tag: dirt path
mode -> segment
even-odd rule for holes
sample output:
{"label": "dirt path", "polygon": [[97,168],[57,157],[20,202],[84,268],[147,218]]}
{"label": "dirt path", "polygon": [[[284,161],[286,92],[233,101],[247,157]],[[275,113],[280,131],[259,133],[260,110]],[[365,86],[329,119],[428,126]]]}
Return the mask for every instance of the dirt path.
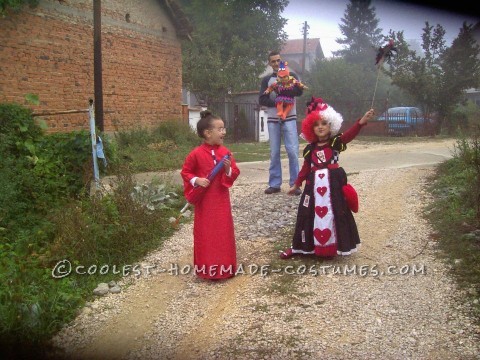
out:
{"label": "dirt path", "polygon": [[[468,316],[468,309],[448,272],[448,266],[438,259],[435,241],[430,238],[431,229],[422,217],[424,205],[431,200],[424,187],[432,168],[416,166],[402,169],[368,170],[350,176],[349,180],[357,189],[360,199],[360,212],[355,216],[362,241],[361,251],[353,256],[326,261],[310,258],[296,258],[286,261],[278,260],[278,250],[289,245],[292,228],[289,224],[277,229],[276,236],[244,237],[237,238],[237,256],[245,271],[233,279],[216,283],[200,280],[187,271],[192,259],[192,224],[184,225],[165,245],[163,249],[150,255],[141,264],[157,267],[138,279],[126,279],[123,293],[98,299],[55,339],[71,358],[92,359],[319,359],[375,358],[398,359],[476,359],[480,357],[478,337],[480,330]],[[235,222],[245,216],[245,210],[234,205],[241,204],[256,211],[255,221],[269,221],[272,210],[285,206],[292,221],[296,214],[290,210],[298,200],[283,193],[271,196],[262,194],[264,184],[252,184],[231,188]],[[257,268],[269,265],[267,276],[261,276]]]}

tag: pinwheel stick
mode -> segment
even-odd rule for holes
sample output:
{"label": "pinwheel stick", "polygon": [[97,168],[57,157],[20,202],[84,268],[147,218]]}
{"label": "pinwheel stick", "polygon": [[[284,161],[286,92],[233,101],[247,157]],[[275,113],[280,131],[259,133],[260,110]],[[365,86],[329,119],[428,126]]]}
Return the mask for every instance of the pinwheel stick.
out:
{"label": "pinwheel stick", "polygon": [[373,108],[375,99],[376,91],[378,84],[379,75],[380,71],[380,66],[378,66],[377,71],[376,83],[374,89],[374,91],[372,101],[370,108]]}
{"label": "pinwheel stick", "polygon": [[374,88],[374,92],[371,107],[369,108],[373,108],[375,99],[376,89],[377,89],[380,70],[385,60],[390,61],[394,55],[397,51],[395,47],[394,48],[394,43],[393,39],[390,39],[388,43],[384,46],[379,48],[376,57],[377,72],[376,83]]}

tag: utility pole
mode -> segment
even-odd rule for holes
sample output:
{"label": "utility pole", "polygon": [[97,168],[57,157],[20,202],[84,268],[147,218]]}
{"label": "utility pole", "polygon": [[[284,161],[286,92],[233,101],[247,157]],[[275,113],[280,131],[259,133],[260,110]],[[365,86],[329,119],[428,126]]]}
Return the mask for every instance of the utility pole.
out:
{"label": "utility pole", "polygon": [[306,52],[307,39],[308,29],[309,27],[306,20],[304,23],[303,32],[304,38],[303,45],[302,64],[302,78],[304,75],[305,70]]}
{"label": "utility pole", "polygon": [[94,12],[93,16],[94,28],[94,94],[95,104],[94,108],[95,114],[95,121],[96,125],[100,131],[104,132],[103,109],[103,95],[102,72],[102,60],[101,37],[101,0],[93,0],[93,8]]}

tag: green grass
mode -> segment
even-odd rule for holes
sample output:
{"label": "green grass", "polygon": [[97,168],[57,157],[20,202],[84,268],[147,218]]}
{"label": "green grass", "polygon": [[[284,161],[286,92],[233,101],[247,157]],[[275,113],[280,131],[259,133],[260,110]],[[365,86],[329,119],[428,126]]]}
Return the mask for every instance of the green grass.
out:
{"label": "green grass", "polygon": [[268,142],[258,142],[253,143],[225,143],[225,145],[233,154],[237,162],[241,162],[262,161],[270,159],[270,148]]}
{"label": "green grass", "polygon": [[429,190],[434,196],[434,201],[426,210],[426,217],[432,225],[435,231],[433,237],[439,243],[441,257],[450,265],[451,271],[457,281],[458,285],[466,291],[467,299],[472,305],[472,310],[476,318],[480,323],[480,304],[473,303],[480,298],[480,213],[477,207],[480,196],[480,148],[474,138],[471,142],[460,139],[453,159],[447,161],[440,165],[432,179],[430,179],[431,185]]}

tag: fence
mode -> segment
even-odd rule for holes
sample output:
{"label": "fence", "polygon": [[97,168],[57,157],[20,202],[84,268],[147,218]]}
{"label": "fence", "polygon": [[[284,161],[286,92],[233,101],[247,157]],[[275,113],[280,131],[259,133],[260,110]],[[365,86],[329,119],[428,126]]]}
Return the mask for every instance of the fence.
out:
{"label": "fence", "polygon": [[[259,141],[260,124],[259,115],[260,106],[256,103],[226,102],[217,102],[215,103],[210,103],[208,107],[212,112],[221,117],[225,122],[229,135],[235,142],[242,141]],[[425,116],[425,120],[409,119],[398,117],[394,119],[389,118],[385,121],[378,121],[374,120],[369,122],[368,126],[362,129],[362,135],[383,136],[432,136],[435,132],[435,127],[429,116]],[[365,100],[354,102],[349,101],[339,102],[333,105],[336,111],[342,114],[344,121],[341,131],[345,131],[372,106],[371,100]],[[385,98],[375,99],[375,103],[373,106],[376,110],[378,116],[387,111],[389,104],[389,100]],[[303,98],[297,99],[298,128],[300,132],[301,126],[301,121],[305,116],[303,107],[298,105],[304,103]]]}
{"label": "fence", "polygon": [[[96,135],[96,127],[94,111],[94,103],[93,99],[89,99],[89,105],[87,109],[75,110],[53,111],[46,111],[34,113],[31,115],[35,117],[58,115],[73,114],[84,113],[88,113],[89,121],[90,137],[91,137],[93,172],[95,189],[99,188],[100,181],[98,163],[97,158],[101,158],[105,160],[105,156],[103,152],[103,145],[102,141],[99,136]],[[104,110],[104,113],[109,113],[114,112],[111,110]]]}
{"label": "fence", "polygon": [[224,121],[229,134],[232,135],[234,141],[258,141],[258,117],[259,105],[255,103],[222,102],[221,102],[214,103],[209,103],[208,108],[215,114],[221,117]]}

